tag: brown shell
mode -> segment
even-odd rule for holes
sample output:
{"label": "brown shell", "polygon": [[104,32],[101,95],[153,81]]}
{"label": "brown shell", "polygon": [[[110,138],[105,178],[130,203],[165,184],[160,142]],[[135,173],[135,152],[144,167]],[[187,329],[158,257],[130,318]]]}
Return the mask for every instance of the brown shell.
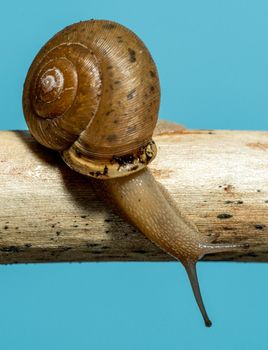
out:
{"label": "brown shell", "polygon": [[142,168],[155,157],[156,147],[152,140],[152,134],[156,124],[160,99],[160,90],[157,70],[154,62],[148,50],[143,43],[135,34],[125,27],[117,23],[103,20],[91,20],[74,24],[65,28],[48,41],[36,56],[28,72],[24,87],[23,100],[24,114],[31,133],[40,143],[50,148],[60,151],[66,163],[79,172],[91,176],[104,178],[122,176]]}

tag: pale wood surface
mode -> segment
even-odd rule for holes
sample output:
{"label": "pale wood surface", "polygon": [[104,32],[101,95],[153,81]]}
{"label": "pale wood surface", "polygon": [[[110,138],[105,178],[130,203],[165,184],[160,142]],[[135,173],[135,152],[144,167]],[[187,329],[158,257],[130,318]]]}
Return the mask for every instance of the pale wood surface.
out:
{"label": "pale wood surface", "polygon": [[[57,153],[46,149],[36,143],[26,131],[0,131],[0,263],[75,261],[167,261],[172,259],[151,243],[144,236],[106,208],[96,195],[90,185],[90,179],[71,171],[63,162]],[[179,204],[183,212],[199,227],[200,231],[206,235],[217,232],[219,242],[246,242],[250,244],[250,249],[230,254],[209,255],[204,259],[209,260],[268,261],[268,132],[244,131],[186,130],[175,124],[160,122],[154,138],[158,147],[158,156],[150,166],[156,178],[164,184]]]}

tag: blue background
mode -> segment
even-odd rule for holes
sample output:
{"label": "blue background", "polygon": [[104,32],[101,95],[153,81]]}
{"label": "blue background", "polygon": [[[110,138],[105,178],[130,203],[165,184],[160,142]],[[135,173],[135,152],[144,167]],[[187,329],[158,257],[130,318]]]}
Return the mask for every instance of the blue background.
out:
{"label": "blue background", "polygon": [[[200,263],[198,267],[205,303],[214,325],[210,330],[204,327],[182,266],[178,263],[89,263],[85,264],[61,264],[0,266],[0,349],[54,350],[107,349],[168,349],[172,347],[187,349],[267,349],[268,284],[267,280],[268,264]],[[40,47],[56,32],[72,22],[93,18],[110,19],[120,22],[135,31],[144,41],[151,51],[159,70],[162,89],[162,101],[160,117],[172,120],[192,128],[255,129],[268,130],[268,2],[255,0],[151,1],[54,1],[47,0],[43,2],[24,0],[1,3],[0,38],[1,49],[0,62],[0,98],[1,104],[0,129],[26,129],[21,106],[22,86],[28,67]]]}

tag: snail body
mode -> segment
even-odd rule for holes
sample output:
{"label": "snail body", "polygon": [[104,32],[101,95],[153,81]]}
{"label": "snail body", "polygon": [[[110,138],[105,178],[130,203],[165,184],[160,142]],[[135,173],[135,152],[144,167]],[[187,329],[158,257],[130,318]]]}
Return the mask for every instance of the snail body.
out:
{"label": "snail body", "polygon": [[148,50],[140,39],[130,30],[115,22],[100,20],[92,20],[74,24],[65,28],[48,41],[36,56],[28,72],[24,86],[23,99],[24,114],[31,133],[36,140],[47,147],[59,151],[64,161],[73,169],[90,177],[95,188],[118,209],[121,214],[159,247],[183,263],[188,274],[197,302],[207,326],[211,325],[203,304],[195,268],[196,263],[204,254],[234,250],[242,245],[222,244],[214,244],[212,239],[201,235],[197,227],[187,220],[167,191],[154,178],[147,166],[156,156],[156,145],[151,138],[157,121],[160,99],[160,87],[156,66]]}

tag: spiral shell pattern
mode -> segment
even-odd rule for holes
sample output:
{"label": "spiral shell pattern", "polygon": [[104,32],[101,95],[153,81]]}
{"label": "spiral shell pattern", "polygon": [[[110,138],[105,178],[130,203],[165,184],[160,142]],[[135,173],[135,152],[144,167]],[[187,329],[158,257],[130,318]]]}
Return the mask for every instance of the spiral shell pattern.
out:
{"label": "spiral shell pattern", "polygon": [[152,136],[157,120],[160,98],[160,88],[157,70],[153,60],[148,50],[140,39],[131,31],[125,27],[115,22],[100,20],[91,20],[74,24],[65,28],[48,41],[36,56],[29,70],[24,84],[23,101],[24,114],[31,133],[37,141],[47,147],[60,151],[65,162],[74,169],[89,176],[106,178],[126,175],[144,167],[155,157],[156,149]]}

